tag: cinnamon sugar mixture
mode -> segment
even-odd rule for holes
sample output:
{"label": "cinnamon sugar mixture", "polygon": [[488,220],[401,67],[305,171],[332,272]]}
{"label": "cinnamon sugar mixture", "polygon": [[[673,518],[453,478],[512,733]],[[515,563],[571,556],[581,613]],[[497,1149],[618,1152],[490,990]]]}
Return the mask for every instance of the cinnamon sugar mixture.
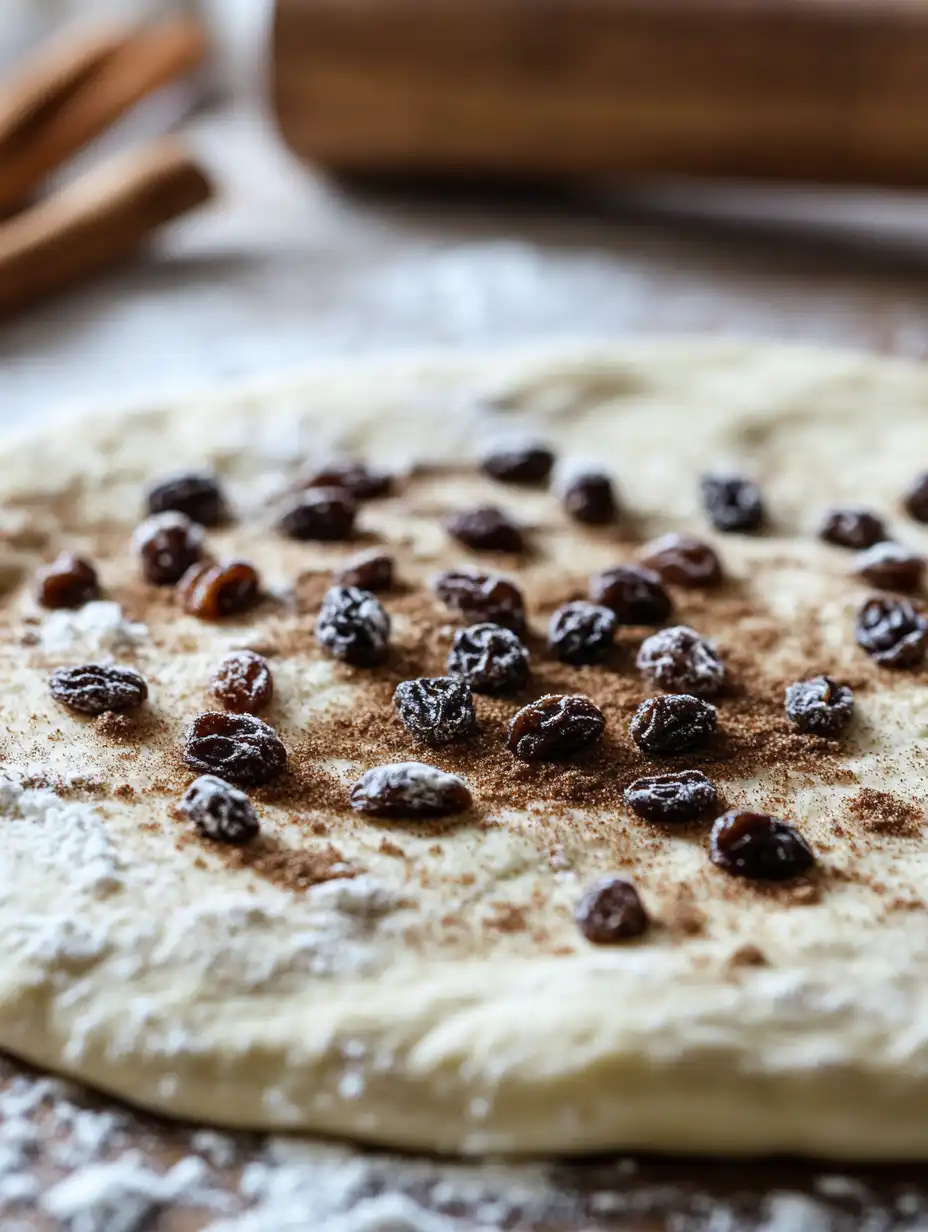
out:
{"label": "cinnamon sugar mixture", "polygon": [[[427,952],[480,953],[501,932],[528,952],[569,953],[582,943],[571,922],[572,903],[589,880],[617,871],[637,885],[654,922],[652,945],[716,944],[735,968],[776,960],[776,942],[762,943],[767,919],[790,906],[809,909],[843,888],[894,885],[889,839],[919,834],[924,818],[922,805],[860,777],[865,756],[867,780],[892,776],[899,762],[869,711],[925,675],[882,671],[855,645],[850,618],[839,642],[833,637],[834,607],[866,592],[845,574],[843,554],[815,542],[812,594],[799,593],[794,578],[809,569],[775,533],[732,536],[697,527],[722,560],[723,580],[704,589],[667,585],[674,609],[667,623],[691,626],[715,646],[726,668],[715,737],[697,750],[650,758],[628,736],[628,724],[642,700],[655,692],[635,666],[638,646],[654,629],[621,626],[605,660],[585,667],[558,662],[546,646],[547,621],[563,602],[587,596],[590,574],[634,560],[641,544],[666,528],[658,518],[620,520],[606,527],[571,523],[554,490],[506,487],[462,466],[451,486],[443,473],[421,465],[386,497],[367,503],[348,542],[296,542],[275,532],[264,515],[244,516],[208,533],[211,555],[252,562],[262,578],[263,596],[253,610],[214,622],[184,614],[171,588],[141,581],[126,535],[108,523],[89,532],[81,549],[101,567],[107,598],[120,604],[126,621],[144,622],[149,638],[123,647],[116,657],[144,673],[152,699],[145,714],[82,720],[48,705],[39,717],[56,719],[58,731],[37,748],[28,715],[8,734],[8,754],[65,795],[91,792],[66,770],[77,758],[109,785],[108,812],[126,818],[154,813],[159,841],[174,841],[183,860],[223,864],[246,889],[257,878],[298,896],[322,882],[373,872],[401,890],[410,904],[436,895],[451,911],[408,925],[403,941]],[[250,790],[263,830],[251,846],[223,846],[193,834],[174,806],[192,778],[180,755],[183,725],[213,706],[208,682],[221,657],[235,647],[272,656],[276,696],[262,718],[277,730],[289,753],[287,769],[276,781]],[[527,685],[514,694],[474,696],[478,727],[466,738],[436,747],[418,745],[396,716],[391,698],[399,682],[443,674],[458,618],[438,601],[429,582],[448,567],[498,569],[518,584],[526,601],[531,672]],[[712,868],[706,853],[711,817],[671,829],[642,821],[627,809],[622,792],[636,777],[699,768],[717,784],[722,807],[745,805],[778,815],[799,827],[819,857],[813,872],[782,885],[737,881]],[[372,667],[353,667],[328,655],[314,634],[315,619],[335,571],[362,546],[383,547],[394,558],[394,585],[380,596],[392,623],[387,661]],[[474,794],[473,810],[449,820],[383,822],[351,812],[347,789],[363,771],[387,763],[418,760],[462,776]],[[506,748],[507,726],[518,708],[548,693],[589,696],[606,717],[603,741],[562,760],[523,762]],[[853,687],[860,716],[844,739],[826,739],[796,731],[783,712],[787,685],[824,672]],[[525,552],[514,556],[465,551],[442,527],[454,509],[501,503],[526,533]],[[21,592],[7,599],[8,618],[19,640],[33,611]],[[26,672],[47,673],[51,658],[39,647],[28,652]],[[870,911],[884,914],[901,895],[872,889]],[[55,664],[80,660],[79,649],[52,656]]]}

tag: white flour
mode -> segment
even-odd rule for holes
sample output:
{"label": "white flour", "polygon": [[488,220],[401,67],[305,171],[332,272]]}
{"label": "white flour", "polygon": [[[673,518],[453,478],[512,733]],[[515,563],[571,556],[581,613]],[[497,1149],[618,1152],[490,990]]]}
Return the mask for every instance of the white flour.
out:
{"label": "white flour", "polygon": [[39,633],[41,648],[47,653],[60,653],[109,654],[131,649],[149,639],[147,625],[126,620],[118,603],[100,600],[88,603],[76,611],[55,611],[47,617]]}

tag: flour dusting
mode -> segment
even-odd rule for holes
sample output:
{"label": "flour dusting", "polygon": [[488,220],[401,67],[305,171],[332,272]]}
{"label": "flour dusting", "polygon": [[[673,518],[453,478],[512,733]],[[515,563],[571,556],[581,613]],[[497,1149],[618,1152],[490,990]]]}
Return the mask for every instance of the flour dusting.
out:
{"label": "flour dusting", "polygon": [[41,648],[47,653],[113,654],[122,650],[130,650],[147,641],[149,634],[146,624],[126,620],[118,603],[101,600],[91,602],[74,611],[55,611],[46,618],[39,635]]}

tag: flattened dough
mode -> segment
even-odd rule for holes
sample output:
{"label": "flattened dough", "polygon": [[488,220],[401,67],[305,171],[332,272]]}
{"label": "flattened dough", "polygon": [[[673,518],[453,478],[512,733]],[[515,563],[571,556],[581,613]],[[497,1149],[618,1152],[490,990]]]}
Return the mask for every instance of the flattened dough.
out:
{"label": "flattened dough", "polygon": [[[928,551],[928,530],[903,517],[898,496],[928,457],[928,373],[918,367],[847,354],[726,343],[633,344],[553,355],[372,363],[325,368],[265,391],[68,422],[6,445],[0,460],[2,803],[0,838],[0,1044],[15,1054],[167,1114],[241,1127],[305,1130],[446,1153],[562,1153],[633,1147],[720,1153],[783,1151],[841,1157],[928,1158],[928,854],[920,810],[925,799],[926,673],[879,670],[853,642],[853,614],[867,590],[850,575],[852,555],[817,541],[814,529],[826,504],[863,503],[886,515],[892,535]],[[453,546],[441,526],[445,511],[492,500],[530,526],[531,554],[513,575],[526,591],[538,687],[558,683],[540,637],[555,605],[584,591],[589,572],[632,557],[639,541],[672,528],[706,534],[721,552],[730,581],[717,596],[675,590],[679,618],[715,639],[742,693],[719,703],[723,734],[748,702],[773,716],[789,678],[824,671],[856,685],[858,716],[841,752],[819,776],[770,717],[756,774],[707,752],[706,767],[729,802],[763,805],[794,820],[817,851],[820,873],[807,893],[753,891],[708,863],[705,825],[663,832],[589,791],[581,767],[548,768],[532,808],[532,769],[515,771],[508,795],[500,750],[506,704],[477,701],[485,743],[474,752],[418,751],[394,721],[388,698],[397,678],[440,670],[453,618],[429,596],[428,581],[441,567],[494,563]],[[271,652],[277,697],[268,716],[290,752],[290,775],[254,794],[271,860],[243,867],[188,831],[173,807],[191,777],[178,757],[183,727],[210,702],[205,682],[222,652],[242,644]],[[218,470],[238,514],[233,526],[208,533],[213,551],[252,559],[272,594],[250,616],[213,625],[197,621],[139,582],[129,540],[147,483],[175,470],[208,466]],[[394,497],[362,506],[359,545],[294,544],[270,530],[272,504],[299,472],[338,451],[399,470],[422,460],[447,464],[411,473]],[[393,551],[403,588],[383,598],[393,617],[394,660],[370,673],[328,659],[311,630],[330,568],[365,543]],[[554,491],[499,486],[468,465],[501,432],[544,437],[566,467],[590,458],[616,474],[625,513],[619,529],[585,530],[567,521]],[[347,787],[368,766],[406,757],[453,768],[473,785],[478,808],[456,823],[412,824],[366,820],[347,809]],[[121,731],[61,710],[46,691],[53,667],[110,656],[143,672],[151,692],[146,713]],[[613,870],[634,880],[657,926],[637,944],[593,948],[576,932],[571,908],[592,878]],[[757,478],[771,513],[771,529],[760,537],[709,535],[698,502],[698,474],[725,464]],[[53,617],[36,607],[30,580],[37,563],[67,546],[98,562],[110,607]],[[613,704],[613,676],[643,699],[630,641],[624,659],[577,672],[577,687],[604,704],[618,779],[644,763],[626,736],[627,702]],[[890,793],[910,810],[902,834],[858,806],[863,788]]]}

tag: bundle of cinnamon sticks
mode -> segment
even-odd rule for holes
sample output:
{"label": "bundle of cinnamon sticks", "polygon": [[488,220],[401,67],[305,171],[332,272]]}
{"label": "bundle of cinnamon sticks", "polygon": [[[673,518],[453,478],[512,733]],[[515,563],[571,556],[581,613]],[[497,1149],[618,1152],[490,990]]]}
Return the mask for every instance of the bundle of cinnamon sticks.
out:
{"label": "bundle of cinnamon sticks", "polygon": [[164,138],[153,140],[41,196],[47,181],[74,156],[154,92],[198,68],[205,56],[208,44],[201,24],[180,15],[138,28],[111,27],[64,35],[38,50],[0,89],[0,314],[7,314],[116,264],[143,244],[154,229],[210,199],[213,189],[206,174],[180,141]]}

